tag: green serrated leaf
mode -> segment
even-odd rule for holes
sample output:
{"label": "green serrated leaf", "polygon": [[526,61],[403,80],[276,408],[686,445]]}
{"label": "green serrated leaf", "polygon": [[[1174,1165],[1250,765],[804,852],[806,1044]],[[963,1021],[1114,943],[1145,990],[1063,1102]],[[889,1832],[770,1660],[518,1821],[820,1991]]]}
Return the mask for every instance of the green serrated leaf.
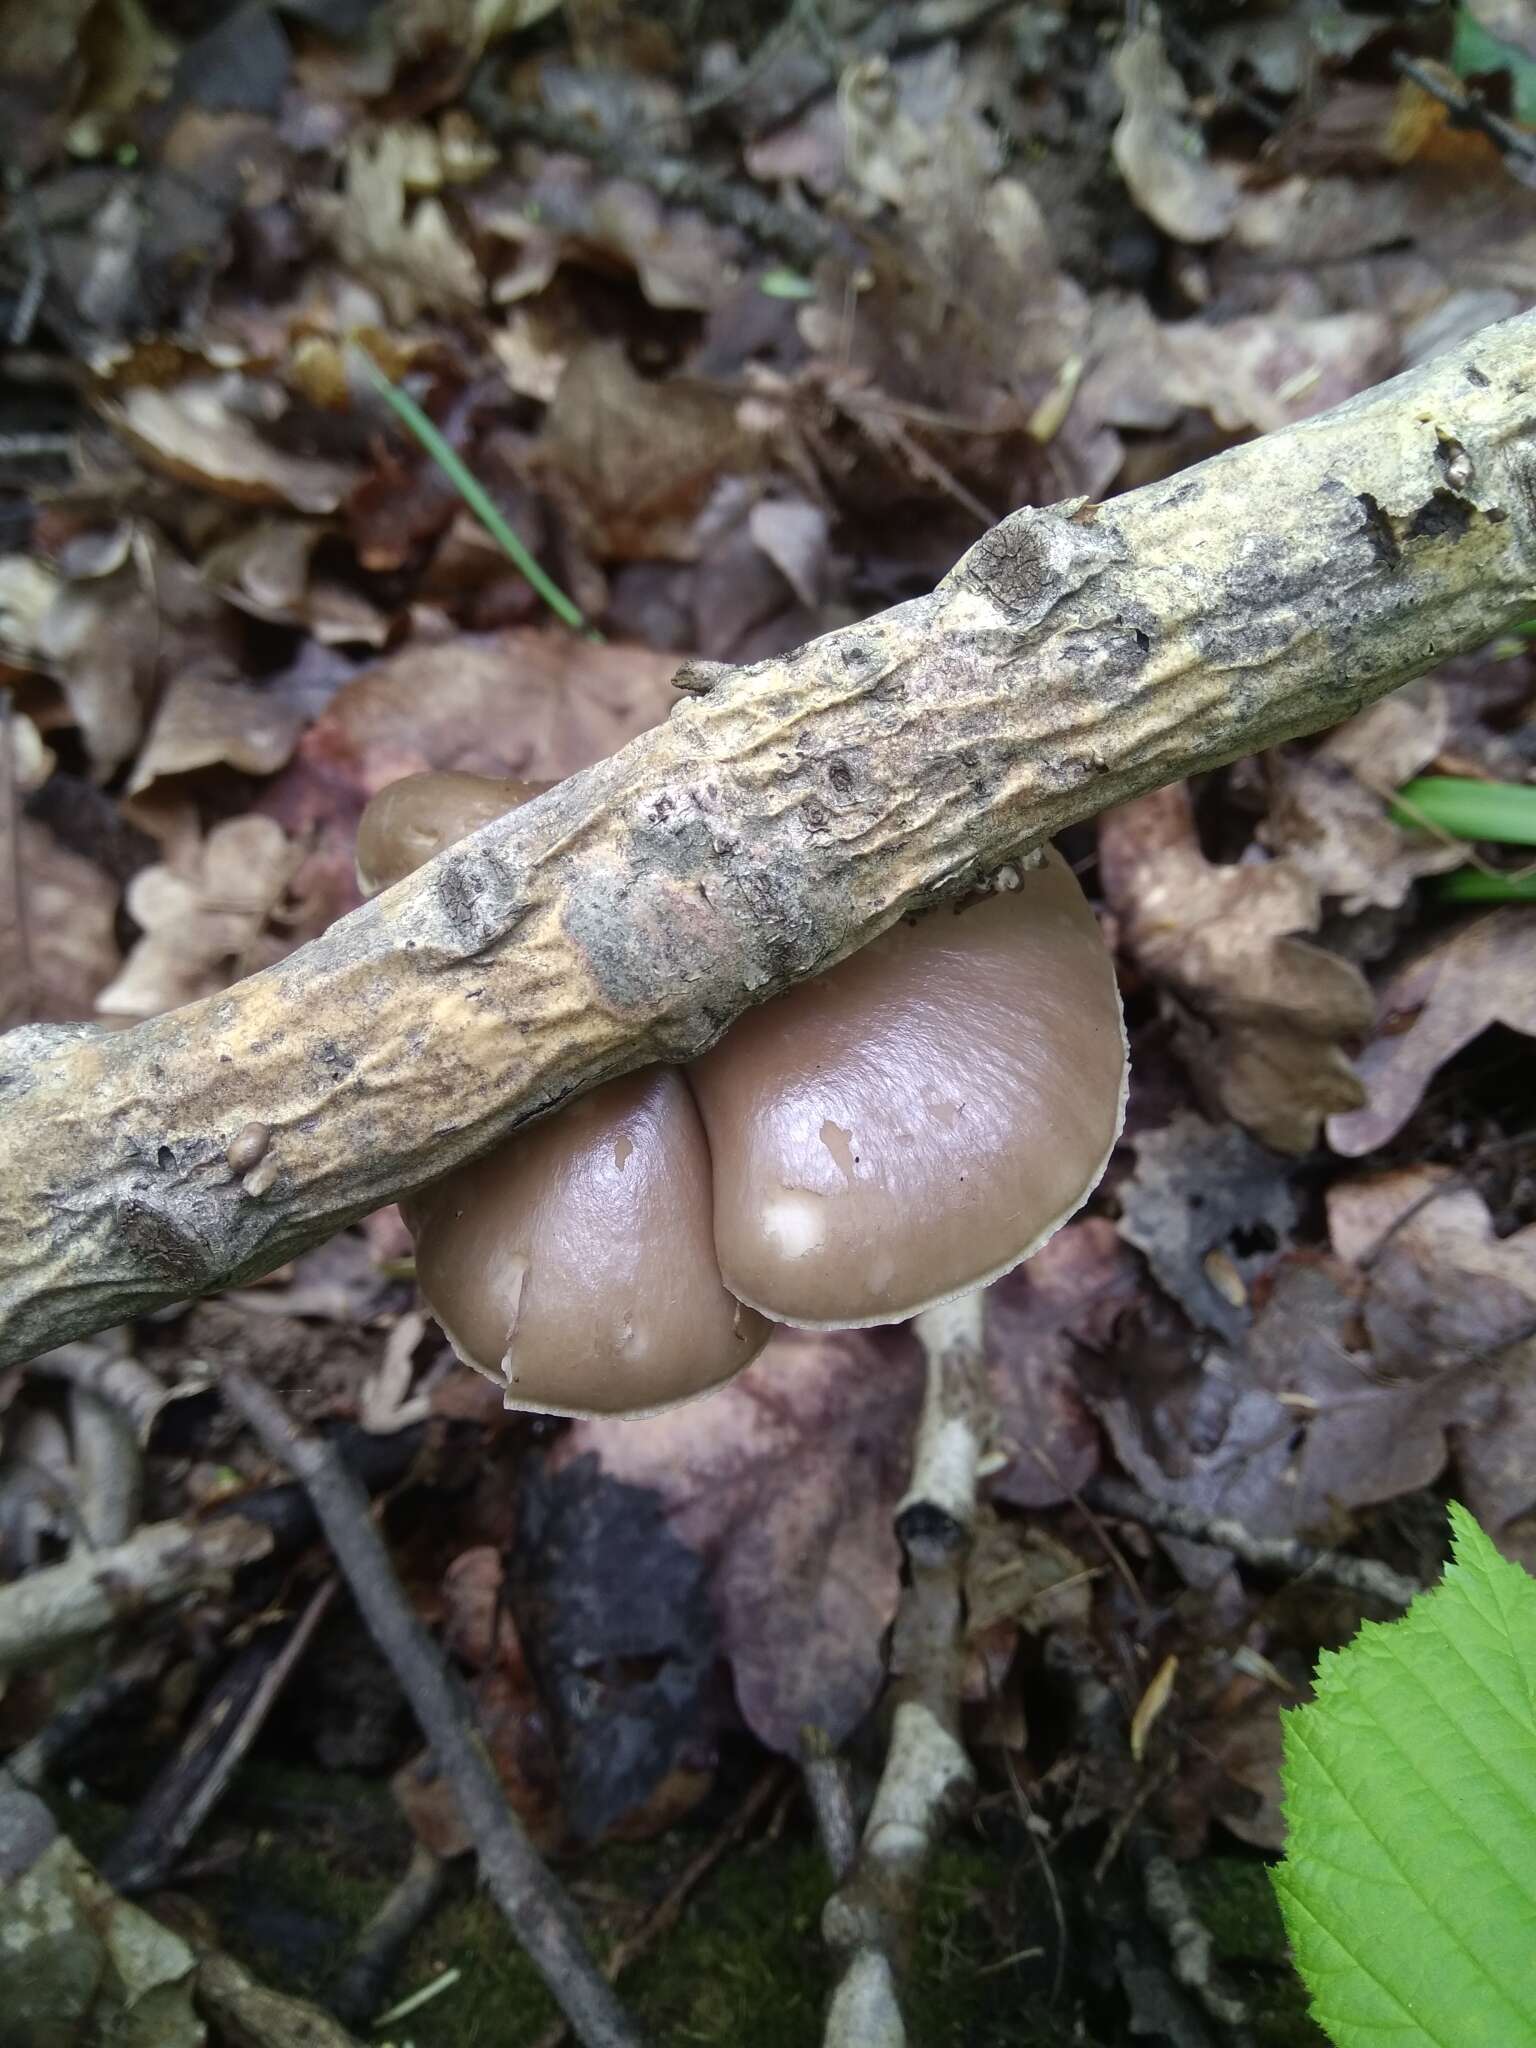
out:
{"label": "green serrated leaf", "polygon": [[1275,1881],[1298,1968],[1311,1992],[1315,2017],[1341,2048],[1533,2048],[1536,2043],[1536,1581],[1500,1555],[1466,1510],[1451,1506],[1454,1560],[1439,1584],[1392,1624],[1367,1624],[1343,1652],[1323,1653],[1313,1702],[1284,1716],[1287,1851]]}

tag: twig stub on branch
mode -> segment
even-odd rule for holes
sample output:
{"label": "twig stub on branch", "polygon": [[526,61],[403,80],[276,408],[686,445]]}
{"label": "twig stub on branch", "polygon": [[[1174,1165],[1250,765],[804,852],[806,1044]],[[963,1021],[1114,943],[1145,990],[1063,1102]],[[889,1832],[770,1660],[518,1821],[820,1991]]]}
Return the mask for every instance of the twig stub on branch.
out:
{"label": "twig stub on branch", "polygon": [[[214,997],[120,1033],[30,1026],[0,1041],[0,1363],[262,1271],[616,1072],[701,1051],[739,1012],[867,942],[904,912],[964,888],[1070,823],[1147,789],[1338,720],[1433,663],[1481,643],[1522,614],[1536,589],[1536,314],[1525,314],[1329,414],[1112,501],[1017,512],[976,545],[933,594],[717,681],[617,754],[471,837],[277,965]],[[226,1149],[253,1122],[272,1134],[257,1176],[236,1177]]]}

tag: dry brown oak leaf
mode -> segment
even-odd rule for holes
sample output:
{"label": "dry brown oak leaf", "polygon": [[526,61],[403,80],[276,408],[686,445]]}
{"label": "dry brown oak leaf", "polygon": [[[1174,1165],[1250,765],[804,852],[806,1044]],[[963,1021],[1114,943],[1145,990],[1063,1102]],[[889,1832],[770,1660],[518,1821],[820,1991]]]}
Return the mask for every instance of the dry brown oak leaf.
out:
{"label": "dry brown oak leaf", "polygon": [[783,1754],[799,1755],[803,1728],[812,1722],[839,1745],[872,1706],[884,1678],[883,1637],[896,1613],[900,1559],[892,1521],[906,1480],[923,1373],[915,1343],[905,1329],[840,1333],[781,1330],[758,1359],[712,1397],[650,1418],[608,1418],[577,1422],[554,1454],[559,1466],[594,1451],[609,1476],[661,1493],[675,1534],[703,1555],[710,1568],[710,1592],[743,1715],[758,1739]]}
{"label": "dry brown oak leaf", "polygon": [[1536,1566],[1536,1224],[1499,1238],[1484,1199],[1445,1168],[1421,1166],[1338,1183],[1328,1195],[1329,1230],[1336,1252],[1364,1268],[1367,1278],[1362,1313],[1379,1369],[1405,1382],[1439,1372],[1459,1375],[1467,1394],[1449,1433],[1458,1494],[1510,1553]]}
{"label": "dry brown oak leaf", "polygon": [[1175,1003],[1180,1049],[1206,1105],[1232,1118],[1277,1150],[1300,1154],[1312,1148],[1324,1116],[1356,1108],[1364,1096],[1343,1044],[1367,1031],[1372,1013],[1371,991],[1357,967],[1298,936],[1318,928],[1322,902],[1316,883],[1287,859],[1222,867],[1207,860],[1199,845],[1188,790],[1178,784],[1105,813],[1099,825],[1101,878],[1126,948]]}
{"label": "dry brown oak leaf", "polygon": [[1357,1062],[1365,1098],[1358,1107],[1343,1106],[1328,1119],[1328,1141],[1336,1151],[1353,1158],[1388,1144],[1415,1111],[1437,1069],[1492,1024],[1536,1037],[1536,915],[1522,906],[1508,906],[1461,926],[1417,954],[1385,983],[1375,1005],[1376,1034]]}

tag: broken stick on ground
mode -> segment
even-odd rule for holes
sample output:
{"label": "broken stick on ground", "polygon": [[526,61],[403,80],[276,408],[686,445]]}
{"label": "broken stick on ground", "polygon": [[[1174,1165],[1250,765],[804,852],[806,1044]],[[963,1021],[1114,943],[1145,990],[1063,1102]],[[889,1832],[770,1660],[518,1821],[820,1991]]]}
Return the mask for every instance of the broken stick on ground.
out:
{"label": "broken stick on ground", "polygon": [[444,1776],[449,1781],[476,1849],[482,1880],[585,2048],[638,2048],[638,2038],[586,1945],[578,1917],[510,1808],[463,1699],[455,1694],[443,1656],[405,1599],[362,1489],[327,1443],[299,1432],[274,1394],[238,1369],[230,1369],[222,1383],[226,1397],[272,1456],[295,1474],[309,1492],[316,1516],[367,1627],[393,1671]]}
{"label": "broken stick on ground", "polygon": [[989,1431],[990,1410],[983,1352],[983,1294],[977,1291],[921,1314],[913,1323],[926,1361],[926,1389],[908,1492],[895,1518],[908,1573],[892,1645],[894,1714],[886,1763],[857,1854],[823,1913],[823,1933],[841,1966],[824,2033],[825,2048],[902,2048],[907,2039],[896,1990],[915,1931],[924,1867],[945,1825],[970,1797],[975,1775],[959,1733],[963,1668],[964,1575],[975,1521],[978,1467]]}
{"label": "broken stick on ground", "polygon": [[[1536,314],[1525,314],[1331,412],[1109,502],[1017,511],[975,545],[933,593],[751,668],[684,670],[689,696],[662,726],[453,848],[272,968],[205,1000],[121,1032],[29,1025],[0,1039],[0,1363],[256,1273],[469,1157],[580,1090],[640,1064],[697,1054],[742,1011],[866,943],[905,912],[970,888],[1068,824],[1156,786],[1340,720],[1429,665],[1482,643],[1529,610],[1536,587]],[[254,1126],[263,1134],[260,1158],[226,1154]]]}

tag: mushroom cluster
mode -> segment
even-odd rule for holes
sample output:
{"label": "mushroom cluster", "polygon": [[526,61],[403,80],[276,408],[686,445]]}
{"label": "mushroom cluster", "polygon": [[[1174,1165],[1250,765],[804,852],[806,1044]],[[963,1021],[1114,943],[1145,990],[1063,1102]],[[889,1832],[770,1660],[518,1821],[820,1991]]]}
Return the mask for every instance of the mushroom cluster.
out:
{"label": "mushroom cluster", "polygon": [[[1127,1048],[1113,968],[1090,907],[1067,865],[1052,851],[991,893],[905,921],[832,969],[745,1013],[709,1051],[682,1068],[655,1066],[596,1088],[418,1193],[405,1204],[422,1292],[460,1359],[503,1385],[507,1406],[567,1415],[651,1413],[710,1390],[751,1362],[778,1321],[823,1329],[899,1321],[998,1277],[1030,1255],[1082,1204],[1102,1174],[1124,1118]],[[546,786],[430,772],[388,786],[367,806],[358,836],[359,885],[372,894]]]}

